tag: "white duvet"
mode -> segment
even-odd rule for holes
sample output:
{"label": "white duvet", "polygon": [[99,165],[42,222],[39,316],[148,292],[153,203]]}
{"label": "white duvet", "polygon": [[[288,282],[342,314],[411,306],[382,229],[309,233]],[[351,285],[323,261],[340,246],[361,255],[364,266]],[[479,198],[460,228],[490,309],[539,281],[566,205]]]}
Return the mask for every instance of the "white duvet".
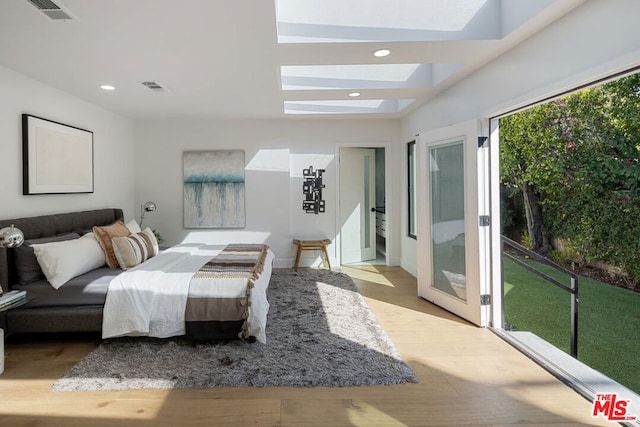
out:
{"label": "white duvet", "polygon": [[[126,271],[113,278],[109,285],[104,308],[102,334],[103,338],[126,336],[147,336],[161,338],[185,335],[185,310],[191,278],[196,271],[225,247],[224,245],[182,244],[172,247],[132,269]],[[269,249],[264,270],[254,282],[255,286],[251,292],[251,304],[249,308],[248,333],[259,341],[266,343],[266,320],[269,307],[266,295],[266,290],[270,279],[274,255]]]}

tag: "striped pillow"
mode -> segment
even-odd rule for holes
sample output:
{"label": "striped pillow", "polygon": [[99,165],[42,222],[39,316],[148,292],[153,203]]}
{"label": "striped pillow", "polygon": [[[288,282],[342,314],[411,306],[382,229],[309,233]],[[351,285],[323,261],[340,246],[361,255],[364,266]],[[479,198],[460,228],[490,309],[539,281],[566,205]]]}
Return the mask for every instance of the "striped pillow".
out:
{"label": "striped pillow", "polygon": [[158,244],[154,234],[150,228],[145,228],[143,231],[126,237],[113,237],[112,242],[115,256],[121,269],[126,270],[136,266],[150,258],[158,254]]}

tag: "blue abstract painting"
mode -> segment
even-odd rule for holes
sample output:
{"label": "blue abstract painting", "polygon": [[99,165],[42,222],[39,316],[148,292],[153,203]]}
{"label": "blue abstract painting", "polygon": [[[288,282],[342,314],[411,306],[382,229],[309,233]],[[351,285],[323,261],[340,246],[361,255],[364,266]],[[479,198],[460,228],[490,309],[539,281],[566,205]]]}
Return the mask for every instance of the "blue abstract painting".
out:
{"label": "blue abstract painting", "polygon": [[245,228],[245,161],[244,150],[221,150],[219,151],[188,151],[183,153],[184,189],[184,228]]}

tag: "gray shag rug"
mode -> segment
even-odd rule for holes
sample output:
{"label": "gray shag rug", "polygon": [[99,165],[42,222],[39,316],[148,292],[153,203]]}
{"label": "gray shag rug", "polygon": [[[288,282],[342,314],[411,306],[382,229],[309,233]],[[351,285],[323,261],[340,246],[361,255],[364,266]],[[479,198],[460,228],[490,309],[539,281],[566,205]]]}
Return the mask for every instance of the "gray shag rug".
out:
{"label": "gray shag rug", "polygon": [[350,277],[342,273],[310,269],[297,271],[275,269],[268,290],[270,307],[267,323],[267,344],[237,340],[195,344],[183,339],[122,338],[106,340],[52,385],[52,390],[59,391],[242,387],[292,386],[296,387],[345,386],[415,383],[417,379],[410,367],[405,363],[369,308]]}

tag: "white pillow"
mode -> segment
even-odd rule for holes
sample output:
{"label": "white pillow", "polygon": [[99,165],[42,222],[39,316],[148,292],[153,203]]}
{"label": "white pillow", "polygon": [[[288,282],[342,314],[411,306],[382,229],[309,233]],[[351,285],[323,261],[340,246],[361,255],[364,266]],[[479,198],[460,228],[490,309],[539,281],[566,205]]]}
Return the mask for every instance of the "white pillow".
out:
{"label": "white pillow", "polygon": [[142,231],[139,225],[134,218],[125,224],[125,225],[129,230],[131,233],[132,234],[140,233]]}
{"label": "white pillow", "polygon": [[97,241],[93,233],[89,233],[79,238],[66,241],[38,244],[32,245],[36,257],[48,281],[56,290],[73,278],[82,274],[100,267],[105,264],[105,258],[103,250]]}

